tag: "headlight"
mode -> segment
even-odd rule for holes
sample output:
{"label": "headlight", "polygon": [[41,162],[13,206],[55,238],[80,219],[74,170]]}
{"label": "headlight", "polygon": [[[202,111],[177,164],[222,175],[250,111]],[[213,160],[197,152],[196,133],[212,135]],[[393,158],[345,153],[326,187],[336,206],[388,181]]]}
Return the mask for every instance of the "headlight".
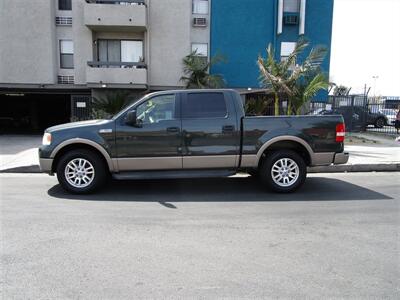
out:
{"label": "headlight", "polygon": [[51,143],[51,134],[46,132],[47,133],[44,133],[42,141],[42,145],[50,145]]}

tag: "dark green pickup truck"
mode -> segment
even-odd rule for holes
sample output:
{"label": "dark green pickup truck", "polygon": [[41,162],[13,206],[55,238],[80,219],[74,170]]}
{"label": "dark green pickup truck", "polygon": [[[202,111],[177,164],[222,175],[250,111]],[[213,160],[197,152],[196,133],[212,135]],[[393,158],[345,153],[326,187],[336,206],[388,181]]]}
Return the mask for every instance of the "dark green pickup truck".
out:
{"label": "dark green pickup truck", "polygon": [[232,90],[222,90],[188,90],[166,91],[149,94],[108,120],[98,120],[70,123],[49,128],[44,132],[43,143],[39,150],[40,165],[43,172],[51,174],[56,173],[60,184],[67,190],[74,193],[86,193],[91,192],[102,186],[110,174],[117,179],[185,178],[230,176],[242,170],[259,177],[262,184],[277,192],[292,192],[304,183],[308,166],[314,166],[346,163],[349,155],[343,152],[344,125],[342,116],[312,116],[246,117],[240,95]]}

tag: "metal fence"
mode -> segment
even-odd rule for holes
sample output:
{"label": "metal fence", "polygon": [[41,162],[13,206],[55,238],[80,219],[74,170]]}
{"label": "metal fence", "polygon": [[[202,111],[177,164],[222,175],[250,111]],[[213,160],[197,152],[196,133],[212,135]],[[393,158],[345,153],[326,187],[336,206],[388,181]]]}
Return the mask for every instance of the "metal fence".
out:
{"label": "metal fence", "polygon": [[[329,96],[328,101],[324,102],[312,102],[308,103],[301,108],[299,113],[303,115],[320,115],[341,114],[344,118],[347,132],[360,132],[364,131],[395,135],[397,131],[394,125],[398,108],[400,104],[400,98],[370,97],[363,95],[350,95],[348,96]],[[247,97],[245,106],[247,115],[275,115],[275,110],[273,97],[263,95],[253,96]],[[285,98],[280,96],[279,111],[279,115],[288,115],[288,102]],[[296,114],[292,110],[290,114]]]}
{"label": "metal fence", "polygon": [[91,96],[89,95],[71,95],[71,121],[78,121],[87,120],[92,118],[92,112],[91,103],[92,105]]}
{"label": "metal fence", "polygon": [[385,98],[378,97],[380,98],[367,97],[363,95],[352,95],[348,96],[330,96],[327,103],[315,102],[311,102],[309,105],[308,114],[320,114],[324,115],[329,114],[341,114],[344,118],[346,126],[346,130],[350,132],[360,132],[364,131],[395,135],[397,131],[395,128],[395,121],[400,99],[389,100]]}

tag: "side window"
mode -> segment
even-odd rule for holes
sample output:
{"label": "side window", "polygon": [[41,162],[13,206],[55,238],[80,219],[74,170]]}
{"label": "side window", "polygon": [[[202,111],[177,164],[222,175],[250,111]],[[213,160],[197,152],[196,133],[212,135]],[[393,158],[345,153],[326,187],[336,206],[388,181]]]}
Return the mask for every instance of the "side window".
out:
{"label": "side window", "polygon": [[174,93],[169,95],[162,95],[154,97],[146,101],[138,106],[136,109],[137,120],[141,120],[142,124],[150,124],[157,123],[164,120],[171,120],[175,119],[175,114],[176,102]]}
{"label": "side window", "polygon": [[185,99],[182,104],[182,118],[207,118],[226,117],[227,113],[227,109],[223,93],[214,93],[189,93]]}

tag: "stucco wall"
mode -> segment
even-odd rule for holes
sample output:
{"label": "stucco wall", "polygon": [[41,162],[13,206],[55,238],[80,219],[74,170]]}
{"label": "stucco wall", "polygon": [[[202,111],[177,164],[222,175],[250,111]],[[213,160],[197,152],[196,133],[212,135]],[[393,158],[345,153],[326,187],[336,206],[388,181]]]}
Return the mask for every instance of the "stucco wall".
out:
{"label": "stucco wall", "polygon": [[43,0],[28,1],[14,0],[0,0],[0,7],[0,83],[19,83],[52,84],[56,82],[56,55],[55,30],[55,1]]}
{"label": "stucco wall", "polygon": [[[270,43],[274,46],[277,58],[280,58],[281,42],[296,42],[299,37],[299,25],[284,25],[282,34],[276,35],[277,0],[251,0],[247,1],[235,0],[220,0],[212,2],[211,25],[211,55],[218,53],[223,54],[227,59],[227,63],[214,66],[211,70],[212,73],[222,74],[226,80],[228,87],[236,88],[259,87],[259,73],[256,61],[259,54],[266,56],[266,47]],[[306,0],[306,11],[305,36],[311,41],[311,46],[324,45],[330,50],[331,43],[332,21],[333,15],[333,0]],[[323,64],[323,70],[329,73],[330,52]],[[304,52],[308,53],[311,47]]]}
{"label": "stucco wall", "polygon": [[274,31],[274,1],[256,0],[247,1],[233,0],[212,0],[211,25],[211,55],[220,54],[226,58],[227,62],[212,67],[211,72],[224,75],[228,87],[242,88],[253,87],[258,87],[258,69],[256,63],[258,54],[264,53],[268,43],[273,41]]}
{"label": "stucco wall", "polygon": [[149,63],[150,85],[155,86],[183,86],[179,80],[182,75],[182,61],[183,57],[190,53],[191,47],[190,43],[191,9],[191,1],[173,0],[151,0],[149,3],[149,20],[148,24],[149,46]]}

